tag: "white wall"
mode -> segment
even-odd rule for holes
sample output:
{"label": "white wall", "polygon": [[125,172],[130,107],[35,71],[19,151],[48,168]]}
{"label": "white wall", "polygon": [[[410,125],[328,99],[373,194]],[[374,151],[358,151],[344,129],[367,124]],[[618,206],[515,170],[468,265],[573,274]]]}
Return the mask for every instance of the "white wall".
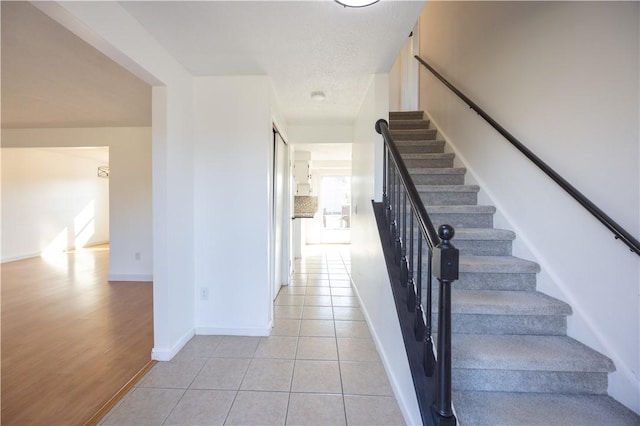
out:
{"label": "white wall", "polygon": [[381,160],[382,138],[374,131],[374,124],[378,119],[387,117],[389,106],[389,87],[387,75],[374,75],[372,79],[370,88],[363,102],[355,125],[354,140],[352,147],[352,241],[351,246],[352,268],[351,275],[366,318],[388,374],[397,400],[408,424],[421,424],[421,419],[399,324],[371,201],[374,199],[380,201],[381,185],[379,178],[382,169]]}
{"label": "white wall", "polygon": [[[429,2],[421,17],[421,55],[532,150],[635,236],[640,236],[639,129],[639,41],[640,3],[628,2]],[[497,205],[496,225],[517,231],[513,254],[540,262],[543,270],[538,279],[538,289],[572,304],[574,313],[569,319],[569,334],[614,359],[617,370],[609,379],[609,394],[636,411],[640,411],[640,323],[639,314],[640,260],[583,209],[512,147],[448,90],[422,69],[420,103],[469,168],[471,180],[482,184],[481,202]]]}
{"label": "white wall", "polygon": [[[269,232],[271,220],[270,187],[272,142],[271,83],[266,76],[239,76],[235,77],[195,77],[194,89],[195,119],[195,272],[196,302],[195,321],[197,334],[269,335],[272,310]],[[201,288],[208,289],[208,300],[201,300],[199,293]]]}
{"label": "white wall", "polygon": [[2,262],[40,255],[44,252],[57,253],[67,249],[84,247],[109,241],[109,179],[97,178],[97,166],[109,164],[83,155],[76,150],[21,148],[2,148]]}
{"label": "white wall", "polygon": [[130,15],[116,2],[41,2],[34,4],[54,19],[143,80],[153,85],[152,96],[153,246],[154,312],[154,345],[151,358],[158,360],[170,360],[194,334],[194,274],[193,145],[193,89],[191,75]]}
{"label": "white wall", "polygon": [[[110,177],[108,181],[108,218],[110,222],[110,228],[107,236],[96,241],[104,242],[109,240],[111,248],[110,253],[109,279],[116,281],[151,281],[153,275],[151,173],[151,128],[139,127],[131,128],[79,128],[33,129],[2,129],[2,147],[41,147],[45,148],[66,147],[101,146],[109,148]],[[11,251],[3,234],[3,257],[20,255]],[[31,161],[43,161],[33,157],[23,159],[22,167],[32,168],[38,164]],[[9,216],[3,215],[3,229],[8,230],[18,224],[9,221]],[[8,200],[3,200],[4,209],[13,210],[13,206],[9,207]],[[35,254],[41,247],[23,254]],[[139,260],[135,255],[139,252]],[[91,176],[95,176],[95,169]]]}

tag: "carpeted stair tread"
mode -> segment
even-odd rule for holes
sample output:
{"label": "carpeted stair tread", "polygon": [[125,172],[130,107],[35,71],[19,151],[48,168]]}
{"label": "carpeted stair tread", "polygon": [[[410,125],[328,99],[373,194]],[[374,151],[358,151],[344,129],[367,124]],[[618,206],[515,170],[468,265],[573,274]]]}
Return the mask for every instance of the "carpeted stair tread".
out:
{"label": "carpeted stair tread", "polygon": [[[460,255],[459,270],[461,272],[490,273],[536,273],[540,272],[540,268],[537,263],[511,256],[470,256]],[[455,246],[455,238],[454,241]]]}
{"label": "carpeted stair tread", "polygon": [[479,290],[459,290],[454,287],[452,291],[452,313],[477,314],[500,315],[570,315],[572,311],[569,305],[559,300],[539,292],[521,291]]}
{"label": "carpeted stair tread", "polygon": [[523,370],[563,372],[614,372],[615,368],[612,361],[608,358],[574,339],[564,336],[504,335],[455,334],[452,338],[452,362],[455,369]]}
{"label": "carpeted stair tread", "polygon": [[640,417],[607,395],[580,395],[544,393],[486,392],[468,391],[453,391],[453,399],[460,424],[472,426],[477,425],[550,426],[600,426],[604,425],[619,426],[636,426],[640,424]]}
{"label": "carpeted stair tread", "polygon": [[399,147],[406,146],[418,146],[430,144],[431,145],[444,145],[446,142],[440,139],[428,140],[412,140],[410,139],[406,140],[400,139],[394,139],[395,144]]}
{"label": "carpeted stair tread", "polygon": [[402,153],[401,155],[404,160],[420,160],[441,159],[453,159],[456,154],[450,153]]}
{"label": "carpeted stair tread", "polygon": [[428,213],[438,214],[447,213],[462,214],[485,213],[494,214],[496,210],[494,206],[475,205],[473,206],[425,206]]}
{"label": "carpeted stair tread", "polygon": [[419,193],[426,192],[472,192],[476,193],[479,192],[479,186],[475,185],[415,185],[417,190]]}
{"label": "carpeted stair tread", "polygon": [[421,168],[415,167],[413,168],[408,168],[410,175],[429,174],[462,174],[462,175],[466,174],[466,168]]}
{"label": "carpeted stair tread", "polygon": [[478,240],[482,241],[493,240],[514,240],[516,236],[514,231],[491,228],[460,228],[456,230],[454,238],[452,241],[455,247],[455,242],[461,240],[469,240],[474,241]]}

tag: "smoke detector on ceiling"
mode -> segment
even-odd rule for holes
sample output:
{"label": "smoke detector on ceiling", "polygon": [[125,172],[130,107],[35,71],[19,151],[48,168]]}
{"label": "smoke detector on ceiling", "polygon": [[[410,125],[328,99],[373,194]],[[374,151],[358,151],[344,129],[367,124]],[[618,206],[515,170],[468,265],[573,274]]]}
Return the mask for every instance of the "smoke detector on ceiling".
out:
{"label": "smoke detector on ceiling", "polygon": [[311,91],[310,98],[314,101],[321,102],[325,100],[326,98],[326,96],[324,92],[322,91],[313,91],[312,93]]}

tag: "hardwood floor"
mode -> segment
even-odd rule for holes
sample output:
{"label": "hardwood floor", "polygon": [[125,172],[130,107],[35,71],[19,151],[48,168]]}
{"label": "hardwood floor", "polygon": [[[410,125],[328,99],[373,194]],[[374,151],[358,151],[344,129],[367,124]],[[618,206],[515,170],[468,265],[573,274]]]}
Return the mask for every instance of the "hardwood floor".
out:
{"label": "hardwood floor", "polygon": [[78,425],[86,422],[130,379],[150,361],[153,339],[152,283],[107,282],[109,250],[105,246],[92,249],[62,254],[50,259],[35,258],[1,264],[1,317],[1,424],[6,425]]}

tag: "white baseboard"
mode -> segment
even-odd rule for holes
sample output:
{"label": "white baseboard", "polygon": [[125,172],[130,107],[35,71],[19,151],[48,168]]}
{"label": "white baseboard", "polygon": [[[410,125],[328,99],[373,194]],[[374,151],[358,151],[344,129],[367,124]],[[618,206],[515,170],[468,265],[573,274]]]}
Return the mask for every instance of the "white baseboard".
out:
{"label": "white baseboard", "polygon": [[23,260],[36,257],[40,257],[41,256],[40,252],[36,252],[38,253],[27,254],[15,256],[10,256],[2,259],[0,263],[6,263],[16,261]]}
{"label": "white baseboard", "polygon": [[200,326],[196,327],[195,332],[196,335],[220,335],[243,336],[269,336],[271,331],[271,325],[267,327],[247,328],[229,328],[210,326]]}
{"label": "white baseboard", "polygon": [[108,281],[113,281],[120,282],[124,281],[143,282],[153,282],[153,274],[108,274]]}
{"label": "white baseboard", "polygon": [[151,356],[152,360],[161,361],[170,361],[191,339],[194,335],[194,329],[192,329],[181,337],[176,343],[173,347],[165,349],[154,347],[152,350]]}

